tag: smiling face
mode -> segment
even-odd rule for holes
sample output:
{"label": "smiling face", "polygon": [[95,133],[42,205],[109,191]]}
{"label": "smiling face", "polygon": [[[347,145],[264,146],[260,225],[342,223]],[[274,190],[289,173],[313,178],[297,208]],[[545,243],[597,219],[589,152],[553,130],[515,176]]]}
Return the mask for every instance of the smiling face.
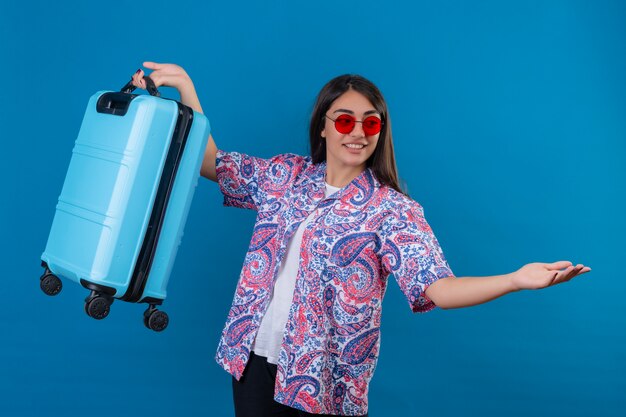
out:
{"label": "smiling face", "polygon": [[[373,135],[366,135],[360,122],[369,116],[374,115],[380,118],[380,115],[369,100],[362,94],[350,88],[334,101],[326,113],[325,123],[321,135],[326,140],[327,178],[340,183],[353,179],[366,169],[366,161],[374,153],[380,133]],[[337,131],[334,120],[343,114],[347,114],[355,117],[357,122],[350,133],[341,133]]]}

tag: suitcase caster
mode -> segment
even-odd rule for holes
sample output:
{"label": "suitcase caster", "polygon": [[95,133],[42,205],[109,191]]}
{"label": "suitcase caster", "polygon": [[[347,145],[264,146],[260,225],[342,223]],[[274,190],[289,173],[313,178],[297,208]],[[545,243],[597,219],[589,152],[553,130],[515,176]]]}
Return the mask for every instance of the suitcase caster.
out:
{"label": "suitcase caster", "polygon": [[163,331],[167,326],[169,322],[169,316],[164,312],[156,309],[155,305],[151,304],[149,308],[144,312],[144,319],[143,319],[145,327],[157,332]]}
{"label": "suitcase caster", "polygon": [[107,317],[110,311],[110,305],[112,304],[112,300],[110,297],[104,296],[93,290],[92,292],[85,301],[85,311],[89,317],[99,320],[103,319]]}
{"label": "suitcase caster", "polygon": [[45,294],[51,296],[55,296],[61,291],[62,287],[62,283],[60,279],[56,276],[46,267],[44,274],[40,278],[40,287]]}

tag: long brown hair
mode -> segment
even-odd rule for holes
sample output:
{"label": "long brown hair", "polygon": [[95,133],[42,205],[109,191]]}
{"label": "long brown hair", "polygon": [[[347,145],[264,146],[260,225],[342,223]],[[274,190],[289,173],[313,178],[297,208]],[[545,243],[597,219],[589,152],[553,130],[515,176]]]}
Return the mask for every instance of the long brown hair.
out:
{"label": "long brown hair", "polygon": [[336,99],[350,89],[354,90],[362,94],[369,100],[380,115],[383,122],[383,126],[374,152],[366,162],[366,166],[371,168],[377,179],[380,183],[388,186],[403,194],[408,195],[399,185],[392,138],[391,125],[386,102],[378,88],[370,81],[359,75],[345,74],[331,80],[323,87],[318,95],[311,117],[310,128],[310,140],[312,163],[319,163],[326,160],[326,140],[320,135],[325,125],[325,114]]}

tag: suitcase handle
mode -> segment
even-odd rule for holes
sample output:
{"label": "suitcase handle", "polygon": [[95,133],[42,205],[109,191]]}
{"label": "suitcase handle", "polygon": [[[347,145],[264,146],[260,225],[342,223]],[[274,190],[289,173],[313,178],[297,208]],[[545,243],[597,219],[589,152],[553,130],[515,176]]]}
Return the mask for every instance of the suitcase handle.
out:
{"label": "suitcase handle", "polygon": [[[146,83],[147,90],[151,96],[160,97],[160,93],[157,88],[153,80],[149,76],[145,75],[143,78]],[[132,84],[132,78],[120,91],[124,93],[130,93],[137,88]]]}

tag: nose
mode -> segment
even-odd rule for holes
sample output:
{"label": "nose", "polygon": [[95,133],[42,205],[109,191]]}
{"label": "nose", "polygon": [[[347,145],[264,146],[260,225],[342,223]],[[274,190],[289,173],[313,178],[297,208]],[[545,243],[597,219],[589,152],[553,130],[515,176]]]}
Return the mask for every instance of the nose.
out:
{"label": "nose", "polygon": [[350,133],[350,136],[355,137],[365,137],[365,134],[363,130],[363,126],[362,122],[358,122],[357,120],[353,129]]}

